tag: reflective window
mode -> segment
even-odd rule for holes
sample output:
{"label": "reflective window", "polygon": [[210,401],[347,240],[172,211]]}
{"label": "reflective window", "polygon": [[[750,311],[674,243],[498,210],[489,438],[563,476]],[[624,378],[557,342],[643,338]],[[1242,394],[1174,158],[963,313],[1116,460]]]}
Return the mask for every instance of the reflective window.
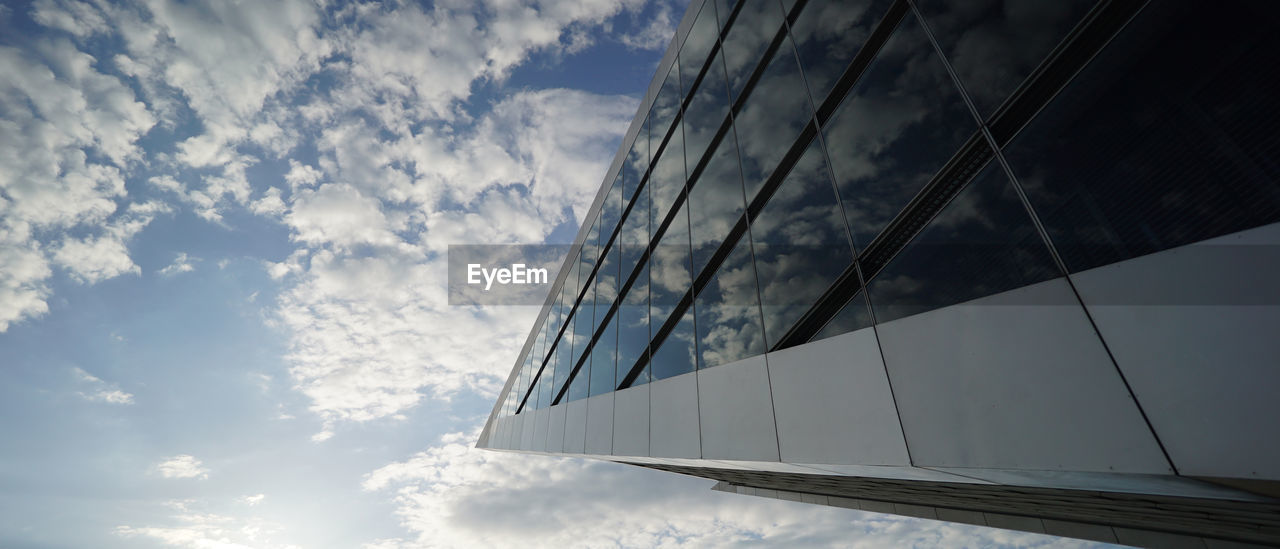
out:
{"label": "reflective window", "polygon": [[623,175],[619,173],[606,195],[601,207],[600,218],[600,246],[606,245],[618,226],[621,218],[623,202],[622,198],[623,186],[621,180]]}
{"label": "reflective window", "polygon": [[753,1],[744,3],[723,41],[724,60],[726,66],[730,91],[734,101],[743,93],[743,89],[774,37],[783,25],[783,16],[779,4],[774,1]]}
{"label": "reflective window", "polygon": [[615,376],[616,372],[616,358],[618,331],[614,315],[605,320],[607,323],[605,329],[595,344],[592,350],[590,365],[590,382],[589,394],[593,396],[613,391],[616,386]]}
{"label": "reflective window", "polygon": [[656,231],[670,211],[671,207],[683,189],[685,181],[685,167],[683,155],[683,144],[682,133],[677,126],[677,130],[672,136],[661,156],[655,160],[654,167],[649,181],[650,217],[651,228]]}
{"label": "reflective window", "polygon": [[650,258],[650,314],[651,322],[654,332],[663,324],[683,297],[691,289],[689,230],[686,204],[681,205],[671,224],[661,238],[661,242],[654,249]]}
{"label": "reflective window", "polygon": [[690,306],[680,317],[674,328],[654,352],[650,366],[652,374],[654,380],[664,379],[693,371],[697,363],[694,320],[695,312],[694,306]]}
{"label": "reflective window", "polygon": [[814,139],[750,227],[754,241],[766,340],[771,349],[832,284],[852,261],[852,252],[838,203],[818,140]]}
{"label": "reflective window", "polygon": [[[719,26],[722,28],[726,26],[731,13],[734,8],[738,3],[738,0],[714,0],[718,15]],[[708,3],[713,3],[709,1]]]}
{"label": "reflective window", "polygon": [[695,279],[740,218],[745,208],[737,151],[733,134],[729,132],[720,142],[704,170],[689,191],[689,204],[693,266]]}
{"label": "reflective window", "polygon": [[707,2],[700,10],[681,47],[679,55],[682,79],[686,94],[695,81],[716,42],[719,30],[713,2]]}
{"label": "reflective window", "polygon": [[820,105],[888,9],[892,0],[810,0],[791,26],[791,35],[794,40],[804,73],[815,104]]}
{"label": "reflective window", "polygon": [[649,244],[650,238],[648,222],[649,216],[648,186],[636,196],[631,210],[623,221],[623,227],[618,237],[621,269],[620,284],[624,283],[635,269]]}
{"label": "reflective window", "polygon": [[723,69],[717,52],[715,59],[695,93],[685,112],[683,126],[685,141],[686,165],[692,171],[705,152],[709,144],[721,126],[725,123],[729,110],[724,81]]}
{"label": "reflective window", "polygon": [[810,341],[815,341],[873,326],[873,323],[864,292],[858,291],[843,307]]}
{"label": "reflective window", "polygon": [[973,102],[984,118],[989,117],[996,109],[1085,15],[1097,0],[1057,0],[1046,2],[1031,2],[1020,0],[918,0],[917,6]]}
{"label": "reflective window", "polygon": [[1047,249],[1003,172],[995,162],[991,163],[937,215],[868,285],[870,301],[880,323],[1017,288],[1060,276]]}
{"label": "reflective window", "polygon": [[770,61],[760,79],[750,92],[742,110],[734,116],[743,169],[743,176],[748,202],[752,200],[795,140],[804,126],[812,117],[812,110],[789,37],[787,38]]}
{"label": "reflective window", "polygon": [[1280,101],[1280,77],[1274,67],[1280,57],[1279,2],[1239,2],[1229,11],[1213,3],[1168,1],[1148,5],[1007,147],[1006,156],[1069,270],[1073,272],[1280,220]]}
{"label": "reflective window", "polygon": [[581,294],[583,289],[591,282],[591,275],[600,250],[599,245],[599,232],[600,220],[598,214],[586,235],[585,239],[581,245],[579,279],[576,287],[577,291],[575,295]]}
{"label": "reflective window", "polygon": [[850,92],[825,128],[826,144],[856,246],[866,246],[933,176],[976,129],[976,124],[936,53],[914,17],[906,17],[882,49],[866,73]]}
{"label": "reflective window", "polygon": [[[618,335],[618,350],[616,383],[621,384],[636,362],[646,357],[647,347],[651,336],[649,327],[648,270],[647,263],[642,264],[641,271],[628,291],[623,297],[617,312]],[[635,380],[631,385],[640,385],[649,382],[648,366]]]}
{"label": "reflective window", "polygon": [[553,383],[550,395],[543,395],[549,400],[544,400],[544,405],[550,405],[559,394],[567,381],[569,373],[572,369],[575,357],[574,352],[575,335],[574,326],[580,315],[576,311],[568,320],[567,328],[563,334],[557,348],[557,357],[552,374]]}
{"label": "reflective window", "polygon": [[652,159],[660,154],[659,147],[675,120],[679,111],[682,97],[679,80],[679,62],[673,64],[651,107],[649,121],[649,150]]}
{"label": "reflective window", "polygon": [[[596,305],[595,292],[595,284],[588,282],[586,291],[578,307],[574,325],[573,358],[570,369],[576,367],[590,351],[589,349],[596,325],[595,314]],[[568,400],[575,400],[585,397],[588,391],[588,376],[590,365],[589,356],[585,361],[586,368],[576,374],[572,381],[568,395]],[[582,278],[587,276],[586,267],[584,263]]]}
{"label": "reflective window", "polygon": [[646,118],[636,137],[634,142],[620,169],[623,186],[623,208],[625,209],[627,201],[630,201],[635,194],[645,173],[649,166],[649,157],[648,118]]}
{"label": "reflective window", "polygon": [[698,368],[707,368],[762,354],[765,350],[755,273],[749,239],[744,235],[719,267],[715,275],[696,297],[698,346]]}

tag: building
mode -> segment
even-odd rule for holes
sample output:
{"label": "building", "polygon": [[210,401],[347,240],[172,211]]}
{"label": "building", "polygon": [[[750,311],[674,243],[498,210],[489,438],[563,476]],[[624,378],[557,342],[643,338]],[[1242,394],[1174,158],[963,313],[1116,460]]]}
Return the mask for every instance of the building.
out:
{"label": "building", "polygon": [[1057,0],[1049,2],[955,0],[695,0],[685,15],[477,445],[497,450],[591,457],[719,480],[719,490],[1138,545],[1280,544],[1280,238],[1280,3],[1267,0]]}

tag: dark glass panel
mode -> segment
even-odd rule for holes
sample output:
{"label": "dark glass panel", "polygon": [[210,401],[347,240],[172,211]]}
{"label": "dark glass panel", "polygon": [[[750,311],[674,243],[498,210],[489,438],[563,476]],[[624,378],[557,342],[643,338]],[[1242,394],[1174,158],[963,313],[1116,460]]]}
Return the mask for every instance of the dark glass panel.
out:
{"label": "dark glass panel", "polygon": [[635,194],[645,173],[649,166],[649,158],[648,117],[646,119],[636,136],[632,147],[622,165],[620,170],[623,186],[623,209]]}
{"label": "dark glass panel", "polygon": [[669,141],[665,150],[655,162],[654,168],[649,181],[651,212],[650,222],[652,230],[656,230],[661,224],[677,197],[684,188],[686,174],[683,153],[683,145],[682,132],[677,130]]}
{"label": "dark glass panel", "polygon": [[[734,7],[738,2],[738,0],[714,0],[714,1],[718,15],[719,26],[722,28],[726,26],[730,15]],[[713,3],[709,1],[708,3]]]}
{"label": "dark glass panel", "polygon": [[933,219],[868,285],[868,293],[878,322],[884,322],[1013,289],[1060,276],[1047,249],[1005,175],[996,163],[992,162]]}
{"label": "dark glass panel", "polygon": [[864,293],[859,290],[851,299],[810,341],[815,341],[832,337],[872,326],[873,322]]}
{"label": "dark glass panel", "polygon": [[715,60],[694,95],[685,112],[683,125],[687,163],[688,170],[692,171],[705,152],[709,144],[720,127],[725,123],[729,110],[724,83],[723,69],[717,52]]}
{"label": "dark glass panel", "polygon": [[650,124],[649,147],[651,158],[655,159],[659,152],[659,147],[676,118],[679,112],[682,98],[679,80],[679,62],[672,65],[664,82],[651,106],[649,120]]}
{"label": "dark glass panel", "polygon": [[650,261],[650,317],[654,332],[662,325],[682,298],[691,289],[689,229],[686,204],[681,205],[672,222],[653,251]]}
{"label": "dark glass panel", "polygon": [[[551,392],[548,399],[554,399],[565,385],[574,362],[576,337],[574,327],[580,315],[575,312],[568,321],[568,327],[563,334],[557,349],[557,358],[553,372]],[[550,404],[554,400],[547,400],[546,403]]]}
{"label": "dark glass panel", "polygon": [[716,42],[719,30],[716,20],[715,8],[712,2],[707,2],[700,10],[681,47],[679,54],[681,73],[681,77],[686,93],[695,81]]}
{"label": "dark glass panel", "polygon": [[[651,336],[649,326],[648,270],[645,262],[632,286],[622,300],[617,313],[618,323],[618,351],[616,383],[621,383],[628,374],[635,363],[645,356]],[[631,385],[639,385],[649,382],[648,367]]]}
{"label": "dark glass panel", "polygon": [[623,203],[622,198],[622,175],[620,172],[606,195],[601,207],[600,220],[600,242],[601,246],[607,243],[620,223]]}
{"label": "dark glass panel", "polygon": [[648,222],[650,217],[647,187],[636,196],[631,210],[623,221],[623,227],[619,235],[621,272],[620,283],[624,283],[635,269],[649,244],[650,238]]}
{"label": "dark glass panel", "polygon": [[[587,397],[589,393],[590,382],[589,378],[591,370],[591,358],[588,354],[586,360],[573,376],[569,383],[569,388],[565,395],[563,402],[575,401]],[[589,353],[594,354],[594,347]],[[575,360],[575,365],[580,361]]]}
{"label": "dark glass panel", "polygon": [[597,217],[592,224],[582,245],[579,259],[580,263],[579,277],[577,287],[577,294],[581,294],[583,289],[592,281],[591,275],[600,250],[599,245],[599,228],[600,222],[598,214]]}
{"label": "dark glass panel", "polygon": [[596,325],[598,328],[602,316],[609,308],[617,298],[620,284],[619,277],[619,245],[611,245],[600,260],[600,266],[596,273],[595,288],[595,300],[597,305],[596,318]]}
{"label": "dark glass panel", "polygon": [[587,289],[579,305],[575,315],[577,319],[573,325],[574,334],[573,347],[574,351],[573,361],[575,365],[587,351],[587,347],[593,336],[595,325],[594,315],[595,303],[595,289],[594,284],[588,284]]}
{"label": "dark glass panel", "polygon": [[539,394],[538,401],[538,408],[545,408],[550,406],[554,397],[553,386],[555,371],[564,360],[571,352],[563,342],[555,348],[555,359],[544,366],[538,384],[538,390]]}
{"label": "dark glass panel", "polygon": [[654,380],[659,380],[694,371],[697,363],[694,320],[695,312],[694,307],[690,306],[682,315],[673,329],[653,354],[650,367]]}
{"label": "dark glass panel", "polygon": [[947,58],[983,118],[989,117],[1092,7],[1096,0],[1058,0],[1041,2],[1020,0],[919,0],[917,5]]}
{"label": "dark glass panel", "polygon": [[562,319],[562,310],[563,294],[560,294],[553,302],[547,317],[547,321],[542,339],[542,350],[539,354],[539,359],[543,361],[553,350],[552,346],[555,342]]}
{"label": "dark glass panel", "polygon": [[719,267],[715,275],[697,296],[696,303],[698,338],[698,368],[707,368],[762,354],[765,349],[755,272],[749,239],[744,235]]}
{"label": "dark glass panel", "polygon": [[852,261],[853,256],[838,203],[818,140],[814,139],[751,225],[767,345],[772,348],[829,287]]}
{"label": "dark glass panel", "polygon": [[752,200],[795,140],[804,126],[812,117],[812,111],[789,37],[787,38],[775,54],[759,80],[752,90],[740,112],[735,115],[735,124],[742,161],[744,185],[748,202]]}
{"label": "dark glass panel", "polygon": [[976,130],[976,124],[936,53],[914,17],[906,17],[882,49],[868,71],[854,87],[824,129],[829,156],[856,245],[865,247],[932,177]]}
{"label": "dark glass panel", "polygon": [[872,31],[888,10],[891,0],[810,0],[791,26],[791,35],[794,40],[804,73],[815,104],[820,105],[870,35]]}
{"label": "dark glass panel", "polygon": [[617,323],[614,315],[604,321],[608,323],[592,350],[590,365],[590,395],[593,396],[613,391],[617,382],[615,378],[616,366],[615,362],[618,339]]}
{"label": "dark glass panel", "polygon": [[1280,100],[1280,72],[1275,67],[1280,55],[1279,2],[1234,2],[1230,11],[1215,3],[1169,1],[1150,4],[1007,147],[1006,156],[1070,272],[1075,272],[1280,220]]}
{"label": "dark glass panel", "polygon": [[774,37],[783,25],[783,17],[780,6],[776,1],[766,0],[759,0],[744,3],[739,14],[723,40],[724,58],[730,91],[734,101],[743,93],[743,89]]}
{"label": "dark glass panel", "polygon": [[744,210],[743,193],[737,151],[733,134],[729,132],[718,145],[709,162],[689,192],[689,204],[693,266],[692,271],[696,278],[740,218]]}

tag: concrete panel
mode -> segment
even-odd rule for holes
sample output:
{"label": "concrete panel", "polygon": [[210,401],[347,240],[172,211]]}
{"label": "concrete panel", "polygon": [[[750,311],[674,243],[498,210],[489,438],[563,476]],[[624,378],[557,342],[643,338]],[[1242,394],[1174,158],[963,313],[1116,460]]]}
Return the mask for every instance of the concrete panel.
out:
{"label": "concrete panel", "polygon": [[588,408],[586,400],[577,400],[567,404],[563,451],[569,453],[582,454],[585,450],[585,441],[587,422],[587,412]]}
{"label": "concrete panel", "polygon": [[539,452],[543,452],[547,451],[547,437],[550,415],[550,409],[545,408],[534,411],[534,423],[533,440],[531,450]]}
{"label": "concrete panel", "polygon": [[1280,225],[1271,225],[1078,273],[1072,279],[1124,375],[1178,471],[1184,475],[1280,480],[1280,443],[1275,418],[1280,417],[1280,399],[1274,398],[1280,382],[1280,336],[1280,284]]}
{"label": "concrete panel", "polygon": [[649,412],[650,386],[647,384],[614,392],[613,446],[612,455],[631,456],[647,456],[649,452]]}
{"label": "concrete panel", "polygon": [[526,411],[520,415],[520,427],[521,437],[519,445],[516,449],[525,450],[533,450],[533,444],[536,421],[536,413],[533,411]]}
{"label": "concrete panel", "polygon": [[688,373],[648,384],[650,389],[650,455],[655,457],[696,458],[701,457],[701,447],[700,443],[697,377],[696,373]]}
{"label": "concrete panel", "polygon": [[698,413],[702,443],[702,457],[712,459],[750,460],[755,461],[777,461],[779,457],[778,443],[774,422],[774,415],[769,385],[769,375],[764,355],[697,371]]}
{"label": "concrete panel", "polygon": [[1060,278],[882,324],[877,329],[912,460],[918,466],[1151,473],[1168,473],[1172,471],[1066,281]]}
{"label": "concrete panel", "polygon": [[865,329],[768,354],[768,362],[782,461],[796,463],[821,463],[863,465],[910,465],[908,454],[874,331]]}
{"label": "concrete panel", "polygon": [[607,455],[612,453],[614,401],[614,393],[607,393],[586,399],[587,413],[586,436],[584,452],[588,454],[601,455]]}
{"label": "concrete panel", "polygon": [[549,408],[549,425],[547,431],[547,438],[545,451],[555,453],[562,452],[564,443],[567,405],[563,403]]}

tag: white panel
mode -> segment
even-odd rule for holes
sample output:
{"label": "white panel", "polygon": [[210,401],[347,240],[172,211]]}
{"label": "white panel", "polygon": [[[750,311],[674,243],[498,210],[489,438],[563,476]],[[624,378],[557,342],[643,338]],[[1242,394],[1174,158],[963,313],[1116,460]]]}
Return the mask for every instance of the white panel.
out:
{"label": "white panel", "polygon": [[521,438],[517,449],[529,451],[533,449],[533,445],[536,417],[535,411],[531,410],[527,410],[520,415],[520,426]]}
{"label": "white panel", "polygon": [[563,452],[579,454],[584,453],[588,406],[586,400],[578,400],[567,403],[566,418],[564,430],[564,439]]}
{"label": "white panel", "polygon": [[504,426],[505,418],[494,418],[490,425],[490,431],[483,447],[492,448],[504,448],[503,440],[504,432]]}
{"label": "white panel", "polygon": [[1016,471],[970,468],[937,468],[938,471],[947,472],[1004,485],[1112,492],[1134,493],[1234,500],[1241,501],[1267,501],[1268,498],[1240,491],[1235,489],[1198,480],[1172,475],[1128,474],[1064,471]]}
{"label": "white panel", "polygon": [[587,419],[585,449],[585,454],[606,455],[612,454],[614,401],[614,393],[606,393],[587,399]]}
{"label": "white panel", "polygon": [[649,454],[649,408],[650,386],[647,384],[614,392],[614,411],[612,451],[613,455],[632,456],[645,456]]}
{"label": "white panel", "polygon": [[1066,281],[1060,278],[973,301],[885,323],[877,328],[912,461],[918,466],[1163,473],[1172,472]]}
{"label": "white panel", "polygon": [[698,405],[702,444],[702,457],[712,459],[750,460],[755,461],[777,461],[779,456],[772,401],[770,394],[769,377],[765,357],[763,355],[698,371],[697,376]]}
{"label": "white panel", "polygon": [[533,442],[531,450],[539,452],[543,452],[547,451],[547,437],[550,415],[550,409],[545,408],[534,411],[534,421]]}
{"label": "white panel", "polygon": [[562,452],[565,433],[565,426],[567,405],[563,403],[549,408],[550,413],[549,424],[547,431],[546,451],[555,453]]}
{"label": "white panel", "polygon": [[650,455],[655,457],[700,458],[697,375],[693,372],[670,378],[656,381],[650,383]]}
{"label": "white panel", "polygon": [[768,354],[768,360],[782,461],[796,463],[822,463],[860,465],[911,465],[874,331],[868,328]]}
{"label": "white panel", "polygon": [[1072,279],[1139,402],[1179,472],[1186,475],[1280,480],[1280,398],[1276,398],[1280,373],[1280,225],[1272,225],[1077,273]]}

